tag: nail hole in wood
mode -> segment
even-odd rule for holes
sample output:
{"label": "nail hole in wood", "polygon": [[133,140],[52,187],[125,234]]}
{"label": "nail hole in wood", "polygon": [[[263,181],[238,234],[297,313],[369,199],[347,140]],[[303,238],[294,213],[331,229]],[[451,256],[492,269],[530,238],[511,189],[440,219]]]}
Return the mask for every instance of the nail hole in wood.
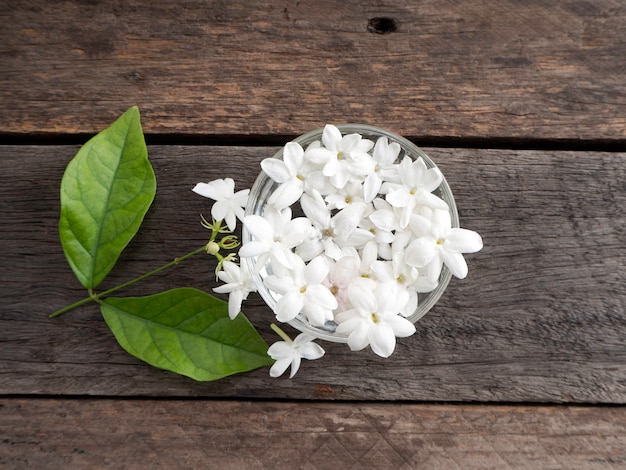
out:
{"label": "nail hole in wood", "polygon": [[371,18],[368,22],[367,29],[370,33],[381,34],[386,34],[391,33],[397,31],[397,24],[395,20],[390,18],[382,17]]}

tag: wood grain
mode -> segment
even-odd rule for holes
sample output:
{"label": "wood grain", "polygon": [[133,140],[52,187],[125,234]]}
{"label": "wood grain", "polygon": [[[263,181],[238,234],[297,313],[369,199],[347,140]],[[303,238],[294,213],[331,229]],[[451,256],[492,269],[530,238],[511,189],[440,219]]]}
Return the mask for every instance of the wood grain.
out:
{"label": "wood grain", "polygon": [[[453,280],[440,302],[417,326],[416,335],[400,341],[392,359],[382,360],[368,350],[352,354],[345,345],[324,343],[328,354],[321,361],[306,361],[295,379],[270,380],[267,368],[213,383],[199,383],[152,368],[127,355],[116,343],[93,303],[55,319],[46,317],[52,312],[85,296],[65,261],[58,239],[58,190],[63,169],[78,148],[73,146],[0,146],[0,321],[0,394],[55,394],[121,396],[182,396],[213,397],[512,402],[626,403],[626,250],[626,154],[612,153],[427,148],[445,174],[457,199],[462,225],[482,233],[486,247],[481,253],[467,257],[471,274],[463,281]],[[136,276],[203,245],[207,233],[199,226],[199,213],[209,214],[210,203],[189,191],[195,183],[233,175],[239,189],[251,185],[259,169],[259,162],[277,149],[268,147],[150,146],[149,150],[158,181],[157,197],[137,238],[132,242],[102,290]],[[209,290],[214,284],[212,260],[198,258],[125,291],[124,295],[148,294],[175,287],[188,286]],[[257,297],[252,295],[244,310],[268,341],[277,340],[269,328],[272,315]]]}
{"label": "wood grain", "polygon": [[404,469],[424,468],[433,469],[617,469],[626,466],[626,408],[477,406],[473,405],[412,405],[341,403],[289,403],[220,401],[3,399],[0,404],[0,464],[13,468],[205,468],[238,469],[245,468],[312,469],[359,468]]}
{"label": "wood grain", "polygon": [[[384,126],[406,136],[437,138],[563,139],[573,145],[582,140],[619,143],[626,138],[626,3],[615,0],[546,2],[492,1],[382,1],[378,0],[225,2],[150,0],[49,2],[45,0],[18,2],[2,0],[0,6],[0,100],[3,104],[0,125],[2,135],[19,136],[95,132],[105,127],[131,105],[138,104],[144,113],[145,130],[151,134],[201,136],[297,135],[327,123],[360,122]],[[388,34],[376,34],[369,20],[382,17],[394,20],[398,29]]]}

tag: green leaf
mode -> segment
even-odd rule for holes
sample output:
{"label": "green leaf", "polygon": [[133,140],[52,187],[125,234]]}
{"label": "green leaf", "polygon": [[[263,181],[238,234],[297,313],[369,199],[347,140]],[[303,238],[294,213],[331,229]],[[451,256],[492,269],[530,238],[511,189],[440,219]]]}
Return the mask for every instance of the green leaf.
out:
{"label": "green leaf", "polygon": [[68,165],[61,182],[61,210],[59,229],[62,246],[67,259],[79,281],[86,288],[93,289],[102,281],[114,266],[121,253],[136,233],[155,196],[156,182],[153,170],[147,157],[147,152],[137,107],[132,107],[107,129],[96,135],[83,146]]}
{"label": "green leaf", "polygon": [[119,343],[127,352],[153,366],[187,376],[198,381],[208,381],[270,365],[274,362],[267,354],[268,345],[241,312],[234,320],[229,319],[227,303],[204,292],[190,288],[180,288],[145,297],[123,298],[107,298],[101,306],[103,317]]}

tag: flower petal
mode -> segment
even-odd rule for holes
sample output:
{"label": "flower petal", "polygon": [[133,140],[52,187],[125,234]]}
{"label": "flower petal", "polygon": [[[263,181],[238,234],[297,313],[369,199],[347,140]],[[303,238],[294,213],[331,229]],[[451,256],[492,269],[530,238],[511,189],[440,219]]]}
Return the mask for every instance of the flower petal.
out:
{"label": "flower petal", "polygon": [[222,265],[223,272],[219,272],[229,279],[226,279],[221,276],[220,277],[223,281],[230,282],[237,282],[243,277],[242,272],[240,267],[237,263],[230,261],[225,261]]}
{"label": "flower petal", "polygon": [[273,205],[280,210],[290,206],[296,202],[299,199],[303,192],[303,182],[297,179],[293,179],[280,184],[268,198],[268,203]]}
{"label": "flower petal", "polygon": [[295,142],[290,142],[285,145],[283,152],[283,159],[291,175],[294,176],[296,175],[303,163],[304,157],[304,151],[300,144]]}
{"label": "flower petal", "polygon": [[[231,210],[229,209],[226,213],[224,219],[226,222],[228,228],[232,233],[236,228],[236,222],[237,218],[235,212]],[[217,204],[219,203],[214,203]]]}
{"label": "flower petal", "polygon": [[211,214],[213,218],[217,221],[221,221],[225,219],[229,211],[230,206],[229,202],[225,200],[220,200],[222,201],[217,201],[213,203],[211,210]]}
{"label": "flower petal", "polygon": [[293,343],[294,347],[299,348],[303,345],[316,339],[315,338],[314,336],[306,333],[299,333],[293,341]]}
{"label": "flower petal", "polygon": [[240,207],[245,207],[247,204],[249,196],[250,189],[245,189],[239,191],[235,193],[231,200],[236,205]]}
{"label": "flower petal", "polygon": [[255,238],[258,240],[267,241],[272,241],[274,232],[272,225],[264,218],[260,216],[256,215],[248,215],[250,216],[245,216],[243,222],[246,228],[251,234]]}
{"label": "flower petal", "polygon": [[422,186],[426,191],[431,192],[435,190],[436,188],[440,186],[443,180],[443,176],[441,172],[438,168],[431,168],[424,174],[421,183]]}
{"label": "flower petal", "polygon": [[383,136],[378,139],[374,148],[373,157],[379,162],[385,166],[390,165],[395,162],[401,150],[401,146],[396,142],[388,143],[387,137]]}
{"label": "flower petal", "polygon": [[315,225],[319,228],[325,229],[330,225],[331,215],[322,198],[319,192],[315,191],[313,195],[303,194],[300,201],[301,206],[307,218]]}
{"label": "flower petal", "polygon": [[425,275],[431,283],[438,284],[438,280],[442,270],[443,266],[442,256],[435,256],[431,262],[426,266],[424,268],[420,268],[420,274],[425,270]]}
{"label": "flower petal", "polygon": [[306,266],[304,270],[304,279],[307,285],[319,284],[325,279],[329,272],[329,266],[324,258],[318,256],[309,262]]}
{"label": "flower petal", "polygon": [[369,218],[376,227],[382,229],[390,231],[394,229],[395,218],[394,213],[390,210],[380,209],[373,212],[369,215]]}
{"label": "flower petal", "polygon": [[306,342],[308,343],[302,345],[300,349],[301,358],[302,357],[308,360],[315,360],[320,358],[324,356],[325,352],[323,348],[319,345],[315,343],[311,342]]}
{"label": "flower petal", "polygon": [[273,180],[278,183],[282,183],[290,179],[291,175],[289,170],[287,166],[283,161],[276,158],[267,158],[261,161],[261,166],[264,172]]}
{"label": "flower petal", "polygon": [[324,168],[323,166],[322,172],[325,176],[329,177],[334,175],[337,171],[338,167],[339,167],[337,158],[331,156],[325,163]]}
{"label": "flower petal", "polygon": [[428,191],[422,188],[416,193],[417,199],[419,203],[435,209],[448,212],[449,208],[447,204],[444,200]]}
{"label": "flower petal", "polygon": [[329,175],[331,184],[337,189],[341,189],[345,187],[350,177],[350,173],[346,164],[338,164],[334,173]]}
{"label": "flower petal", "polygon": [[421,237],[431,235],[435,237],[438,235],[432,233],[432,224],[430,220],[423,216],[418,214],[413,214],[410,220],[409,225],[414,234],[418,237]]}
{"label": "flower petal", "polygon": [[271,248],[271,243],[262,241],[257,241],[253,240],[246,243],[242,245],[238,252],[239,256],[243,258],[250,257],[258,256],[263,253],[267,253]]}
{"label": "flower petal", "polygon": [[305,302],[302,311],[306,316],[308,320],[311,325],[320,327],[324,325],[328,319],[332,319],[332,311],[323,307],[316,303],[312,302],[308,299],[309,301]]}
{"label": "flower petal", "polygon": [[416,331],[415,325],[405,318],[397,315],[384,320],[391,326],[393,332],[396,337],[407,337],[413,335]]}
{"label": "flower petal", "polygon": [[382,179],[375,173],[370,173],[365,179],[363,184],[364,198],[365,202],[371,202],[377,195],[380,190],[382,183]]}
{"label": "flower petal", "polygon": [[378,312],[382,314],[395,315],[405,306],[409,299],[409,295],[407,291],[399,287],[395,281],[389,281],[379,285],[376,289],[375,294],[377,301]]}
{"label": "flower petal", "polygon": [[338,260],[342,255],[342,251],[340,247],[330,238],[326,238],[322,240],[322,244],[324,249],[324,254],[330,258],[334,260]]}
{"label": "flower petal", "polygon": [[368,334],[369,329],[365,322],[361,319],[357,324],[356,322],[356,327],[352,331],[347,341],[348,345],[352,351],[358,351],[363,349],[368,346],[370,340]]}
{"label": "flower petal", "polygon": [[376,326],[369,329],[369,337],[370,347],[372,348],[373,352],[382,357],[389,357],[393,352],[395,348],[396,342],[395,336],[391,327],[391,326],[384,322],[380,322]]}
{"label": "flower petal", "polygon": [[375,238],[374,234],[368,230],[356,228],[350,234],[345,241],[344,246],[362,247],[369,241]]}
{"label": "flower petal", "polygon": [[298,293],[292,293],[287,294],[279,299],[276,305],[276,316],[277,320],[284,323],[293,320],[301,311],[304,304],[304,297]]}
{"label": "flower petal", "polygon": [[459,279],[463,279],[467,276],[468,272],[468,267],[466,262],[462,254],[458,253],[451,253],[444,251],[441,254],[442,261],[446,265],[453,275]]}
{"label": "flower petal", "polygon": [[268,349],[267,354],[273,359],[277,360],[281,358],[288,358],[290,362],[293,353],[293,349],[292,344],[285,341],[277,341],[271,345]]}
{"label": "flower petal", "polygon": [[300,354],[295,353],[293,357],[291,364],[291,367],[290,378],[293,378],[299,369],[300,367],[301,362],[301,358]]}
{"label": "flower petal", "polygon": [[270,376],[274,378],[281,376],[287,369],[292,363],[292,359],[284,357],[279,359],[274,363],[270,369]]}
{"label": "flower petal", "polygon": [[228,308],[229,316],[231,320],[235,319],[241,310],[241,305],[243,300],[243,293],[241,289],[234,289],[229,295],[228,304]]}
{"label": "flower petal", "polygon": [[419,268],[425,266],[432,261],[437,254],[436,244],[435,244],[433,239],[424,237],[413,241],[409,245],[406,249],[405,254],[405,261],[408,265],[417,267]]}
{"label": "flower petal", "polygon": [[202,196],[218,201],[233,195],[234,189],[234,180],[231,178],[226,178],[224,179],[220,179],[214,180],[208,183],[199,183],[191,190],[194,192]]}
{"label": "flower petal", "polygon": [[337,127],[333,125],[327,124],[323,130],[322,138],[322,142],[326,148],[332,151],[337,151],[339,143],[342,139],[341,133]]}
{"label": "flower petal", "polygon": [[453,228],[448,235],[446,239],[445,248],[447,251],[459,253],[474,253],[481,250],[483,247],[482,237],[476,232],[470,230],[459,228]]}
{"label": "flower petal", "polygon": [[275,275],[269,275],[263,279],[263,283],[268,289],[277,293],[283,295],[294,289],[294,285],[290,278],[279,277]]}
{"label": "flower petal", "polygon": [[341,150],[345,152],[349,152],[353,150],[359,150],[359,143],[361,142],[362,136],[357,133],[353,133],[344,136],[341,140],[340,147],[341,145]]}
{"label": "flower petal", "polygon": [[310,239],[306,240],[296,248],[296,254],[301,257],[305,261],[310,260],[322,253],[324,250],[323,246],[320,240]]}
{"label": "flower petal", "polygon": [[306,297],[310,302],[318,305],[326,309],[334,310],[338,307],[337,301],[335,297],[327,287],[320,285],[312,285],[307,287],[306,292]]}
{"label": "flower petal", "polygon": [[407,207],[412,202],[413,197],[407,189],[403,187],[398,187],[389,190],[385,197],[386,201],[394,207]]}
{"label": "flower petal", "polygon": [[404,182],[405,180],[411,187],[421,187],[423,178],[427,170],[426,164],[422,158],[418,156],[417,160],[413,161],[411,164],[406,166],[407,171]]}
{"label": "flower petal", "polygon": [[232,283],[228,283],[223,285],[217,286],[213,288],[213,291],[217,293],[229,293],[238,288],[237,284]]}
{"label": "flower petal", "polygon": [[348,289],[348,296],[355,309],[364,315],[368,315],[378,310],[375,296],[373,292],[365,287],[369,287],[369,283],[353,282]]}
{"label": "flower petal", "polygon": [[297,256],[286,248],[279,244],[274,244],[272,251],[271,249],[270,257],[272,264],[272,271],[280,275],[285,275],[285,272],[293,269],[294,265],[294,258],[297,258]]}
{"label": "flower petal", "polygon": [[317,148],[308,148],[305,154],[307,160],[313,163],[318,164],[322,164],[326,162],[331,158],[336,158],[336,152],[329,151],[327,148],[319,147]]}
{"label": "flower petal", "polygon": [[311,234],[312,228],[310,221],[305,217],[298,217],[298,218],[291,220],[286,227],[282,234],[282,244],[288,248],[292,248],[302,243]]}
{"label": "flower petal", "polygon": [[339,240],[345,241],[358,225],[363,215],[366,208],[366,204],[361,202],[354,202],[340,211],[332,218],[332,222],[334,230],[334,233]]}

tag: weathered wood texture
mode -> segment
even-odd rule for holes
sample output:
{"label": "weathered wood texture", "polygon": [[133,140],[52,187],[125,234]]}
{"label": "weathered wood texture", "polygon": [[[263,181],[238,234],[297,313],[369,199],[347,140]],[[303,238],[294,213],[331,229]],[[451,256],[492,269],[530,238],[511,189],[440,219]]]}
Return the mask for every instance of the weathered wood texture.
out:
{"label": "weathered wood texture", "polygon": [[[297,378],[270,380],[267,368],[213,383],[198,383],[145,365],[120,350],[93,303],[52,320],[46,315],[85,296],[64,259],[57,233],[59,181],[65,166],[78,147],[68,146],[0,146],[0,241],[3,251],[0,261],[0,394],[66,394],[116,396],[181,396],[382,400],[582,402],[626,403],[626,249],[626,154],[610,153],[439,149],[427,149],[447,177],[457,199],[462,225],[483,234],[485,248],[481,253],[468,256],[470,276],[462,281],[454,279],[438,305],[418,323],[415,336],[400,340],[395,354],[385,361],[368,350],[353,354],[345,345],[324,343],[328,355],[320,361],[305,362]],[[190,192],[195,182],[233,175],[239,188],[252,185],[261,159],[273,155],[275,148],[153,146],[149,148],[158,181],[157,197],[137,238],[131,243],[103,289],[152,269],[203,244],[207,233],[199,226],[199,213],[209,214],[210,202]],[[212,260],[198,258],[127,290],[126,294],[147,294],[183,285],[209,289],[214,285]],[[254,295],[243,309],[269,342],[277,338],[268,327],[273,315]]]}
{"label": "weathered wood texture", "polygon": [[209,401],[187,401],[14,399],[0,401],[0,464],[13,468],[205,468],[238,469],[244,468],[313,469],[358,468],[401,469],[616,469],[626,467],[626,408],[471,406],[369,404],[287,403]]}
{"label": "weathered wood texture", "polygon": [[[57,133],[95,133],[133,104],[138,104],[149,119],[147,133],[201,135],[296,135],[329,122],[362,122],[386,126],[406,136],[433,137],[549,139],[623,141],[626,133],[626,3],[616,0],[541,2],[500,1],[389,1],[369,0],[241,2],[142,0],[88,2],[87,1],[0,1],[0,74],[0,132],[19,135]],[[396,20],[397,31],[377,35],[367,23],[378,16]]]}

